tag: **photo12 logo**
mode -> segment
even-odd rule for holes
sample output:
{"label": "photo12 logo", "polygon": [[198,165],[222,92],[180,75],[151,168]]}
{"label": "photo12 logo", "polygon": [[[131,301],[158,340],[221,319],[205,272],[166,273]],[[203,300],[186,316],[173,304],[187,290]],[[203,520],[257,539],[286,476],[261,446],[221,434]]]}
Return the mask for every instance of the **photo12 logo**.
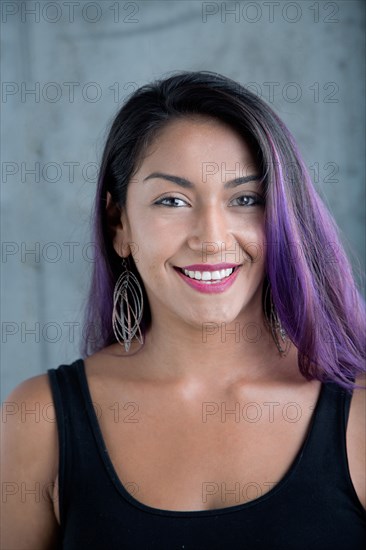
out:
{"label": "photo12 logo", "polygon": [[340,5],[336,2],[312,2],[308,1],[294,2],[273,1],[225,2],[202,2],[202,6],[201,15],[203,23],[208,23],[212,21],[221,21],[221,23],[252,24],[264,22],[273,24],[277,22],[285,22],[289,24],[298,23],[301,19],[306,18],[314,23],[323,23],[332,24],[339,23],[340,19]]}
{"label": "photo12 logo", "polygon": [[19,0],[15,1],[3,1],[0,3],[1,9],[1,20],[3,24],[17,20],[23,23],[42,23],[55,24],[59,22],[66,23],[73,23],[82,21],[85,23],[93,24],[103,21],[110,21],[121,24],[136,24],[140,22],[139,13],[142,7],[141,3],[137,2],[124,2],[116,1],[112,2],[104,1],[97,2],[93,1],[89,2],[81,1],[46,1]]}
{"label": "photo12 logo", "polygon": [[54,81],[45,82],[35,81],[2,81],[1,86],[1,103],[11,102],[30,103],[40,103],[42,102],[54,104],[60,102],[71,104],[82,101],[90,104],[99,102],[106,97],[109,102],[112,99],[114,103],[119,103],[137,90],[138,84],[132,81],[122,82],[115,81],[112,84],[92,81],[87,82],[71,81],[58,82]]}

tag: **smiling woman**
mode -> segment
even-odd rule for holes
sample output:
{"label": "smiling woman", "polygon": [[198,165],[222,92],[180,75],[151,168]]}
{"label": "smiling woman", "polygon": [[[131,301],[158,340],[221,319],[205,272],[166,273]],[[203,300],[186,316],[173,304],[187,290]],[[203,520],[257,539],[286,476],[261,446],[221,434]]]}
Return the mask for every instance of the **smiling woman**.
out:
{"label": "smiling woman", "polygon": [[358,290],[336,226],[314,188],[289,130],[265,103],[239,84],[217,73],[182,72],[138,89],[124,104],[113,121],[103,154],[94,211],[94,237],[99,253],[95,263],[85,317],[88,330],[80,359],[22,383],[7,401],[53,403],[57,424],[43,423],[26,429],[14,414],[3,433],[8,450],[3,458],[5,475],[16,483],[44,483],[47,497],[37,508],[30,500],[22,503],[22,529],[19,525],[20,506],[10,497],[4,505],[5,548],[78,548],[235,549],[359,549],[366,538],[365,437],[365,304]]}

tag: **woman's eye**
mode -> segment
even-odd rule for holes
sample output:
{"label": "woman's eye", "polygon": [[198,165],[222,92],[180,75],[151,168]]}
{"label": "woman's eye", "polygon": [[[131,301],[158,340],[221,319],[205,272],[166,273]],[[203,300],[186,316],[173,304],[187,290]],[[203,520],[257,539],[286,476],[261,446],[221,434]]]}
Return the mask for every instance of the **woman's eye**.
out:
{"label": "woman's eye", "polygon": [[175,197],[165,197],[153,203],[156,205],[161,205],[171,207],[180,207],[188,205],[185,201],[179,198]]}
{"label": "woman's eye", "polygon": [[265,200],[258,196],[244,195],[239,197],[238,197],[231,202],[235,203],[236,202],[237,203],[233,205],[235,206],[248,206],[263,205]]}

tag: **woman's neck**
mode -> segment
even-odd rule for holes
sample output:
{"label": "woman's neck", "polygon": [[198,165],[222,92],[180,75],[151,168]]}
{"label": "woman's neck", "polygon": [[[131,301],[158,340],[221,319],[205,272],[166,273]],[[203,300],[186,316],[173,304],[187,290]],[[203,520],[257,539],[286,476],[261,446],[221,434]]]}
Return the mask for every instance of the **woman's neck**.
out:
{"label": "woman's neck", "polygon": [[134,363],[141,364],[146,376],[161,380],[173,380],[198,384],[211,384],[216,380],[224,385],[233,383],[241,378],[250,381],[272,378],[277,369],[286,368],[287,364],[297,362],[297,351],[292,344],[287,357],[282,357],[278,350],[270,332],[266,326],[261,309],[254,315],[252,310],[250,315],[243,312],[236,320],[230,323],[203,323],[199,326],[190,326],[178,320],[161,315],[153,321],[152,326],[145,336],[144,346],[134,357]]}

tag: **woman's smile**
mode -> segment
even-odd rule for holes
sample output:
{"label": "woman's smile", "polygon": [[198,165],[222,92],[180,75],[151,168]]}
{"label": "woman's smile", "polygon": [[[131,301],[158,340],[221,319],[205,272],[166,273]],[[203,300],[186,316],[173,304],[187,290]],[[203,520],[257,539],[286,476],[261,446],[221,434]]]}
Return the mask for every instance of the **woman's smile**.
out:
{"label": "woman's smile", "polygon": [[235,281],[240,267],[240,265],[226,264],[204,265],[194,264],[196,265],[187,266],[182,268],[174,266],[174,268],[182,280],[192,288],[200,292],[212,294],[213,293],[221,293],[228,289]]}

